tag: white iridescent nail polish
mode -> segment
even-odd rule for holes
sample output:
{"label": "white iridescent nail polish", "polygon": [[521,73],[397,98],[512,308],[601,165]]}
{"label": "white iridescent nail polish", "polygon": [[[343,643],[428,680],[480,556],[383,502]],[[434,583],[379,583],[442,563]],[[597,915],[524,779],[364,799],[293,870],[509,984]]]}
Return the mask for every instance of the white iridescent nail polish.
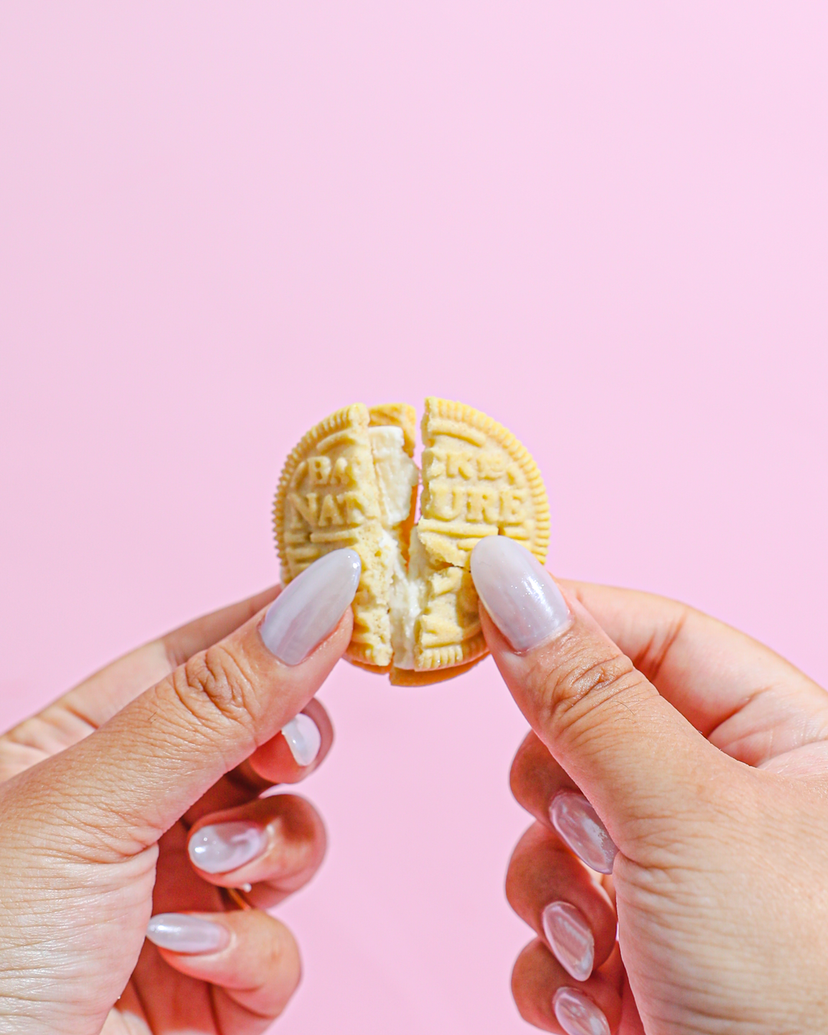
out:
{"label": "white iridescent nail polish", "polygon": [[268,844],[267,832],[260,824],[243,821],[233,821],[204,826],[195,831],[191,836],[188,843],[188,855],[195,866],[207,873],[229,873],[263,854]]}
{"label": "white iridescent nail polish", "polygon": [[605,1015],[593,1000],[579,990],[565,987],[557,990],[553,999],[553,1007],[556,1019],[567,1035],[611,1035],[609,1024]]}
{"label": "white iridescent nail polish", "polygon": [[319,753],[321,746],[321,733],[311,717],[303,713],[299,713],[284,726],[281,731],[297,764],[301,767],[307,767],[315,760]]}
{"label": "white iridescent nail polish", "polygon": [[167,913],[153,916],[148,925],[146,935],[148,940],[159,947],[184,954],[204,954],[219,951],[229,945],[230,935],[225,927],[202,918],[185,914]]}
{"label": "white iridescent nail polish", "polygon": [[267,649],[286,665],[293,666],[302,662],[334,630],[355,596],[360,579],[361,565],[359,556],[352,548],[332,551],[320,558],[293,580],[287,586],[270,606],[260,627],[260,635]]}
{"label": "white iridescent nail polish", "polygon": [[491,536],[481,540],[474,548],[471,557],[471,572],[475,587],[487,611],[502,634],[517,653],[524,652],[538,646],[563,629],[571,620],[570,612],[554,580],[525,546],[505,536]]}
{"label": "white iridescent nail polish", "polygon": [[598,872],[608,874],[612,872],[614,859],[618,851],[608,832],[588,800],[578,792],[570,790],[564,790],[555,795],[549,809],[550,820],[561,838],[583,862]]}
{"label": "white iridescent nail polish", "polygon": [[585,981],[592,972],[594,961],[594,938],[587,922],[581,911],[569,903],[556,901],[547,905],[542,912],[542,927],[549,946],[555,956],[567,972],[576,980]]}

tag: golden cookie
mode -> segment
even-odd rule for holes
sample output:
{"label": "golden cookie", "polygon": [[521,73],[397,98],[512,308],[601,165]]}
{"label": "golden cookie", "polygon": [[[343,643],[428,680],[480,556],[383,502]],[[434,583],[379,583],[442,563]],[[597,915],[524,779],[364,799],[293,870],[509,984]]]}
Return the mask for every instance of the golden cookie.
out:
{"label": "golden cookie", "polygon": [[274,524],[285,584],[325,552],[349,546],[358,552],[363,574],[354,603],[354,632],[346,657],[365,668],[389,672],[392,683],[405,686],[433,682],[464,672],[486,654],[469,567],[471,550],[483,536],[502,534],[520,541],[543,563],[549,539],[549,508],[541,476],[528,451],[503,426],[468,405],[428,397],[422,427],[422,489],[420,522],[415,522],[419,472],[413,460],[415,417],[414,408],[401,404],[370,408],[358,403],[336,412],[308,432],[288,457],[281,475],[274,508]]}

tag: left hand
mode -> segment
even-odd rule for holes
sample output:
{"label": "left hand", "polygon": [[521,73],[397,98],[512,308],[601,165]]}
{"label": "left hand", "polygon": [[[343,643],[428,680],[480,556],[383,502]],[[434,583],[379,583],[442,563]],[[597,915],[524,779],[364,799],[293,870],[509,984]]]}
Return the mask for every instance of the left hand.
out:
{"label": "left hand", "polygon": [[[332,725],[323,707],[312,698],[350,641],[352,621],[349,605],[359,577],[359,563],[353,551],[338,551],[312,568],[292,583],[265,616],[260,613],[279,593],[275,589],[196,621],[120,659],[0,738],[0,1031],[76,1035],[159,1035],[184,1032],[202,1035],[253,1035],[264,1030],[284,1007],[300,980],[298,949],[288,929],[264,911],[309,881],[326,851],[323,823],[310,803],[292,794],[259,797],[273,783],[296,783],[317,768],[332,744]],[[237,909],[221,889],[248,886],[250,909]],[[292,596],[291,613],[281,605]]]}

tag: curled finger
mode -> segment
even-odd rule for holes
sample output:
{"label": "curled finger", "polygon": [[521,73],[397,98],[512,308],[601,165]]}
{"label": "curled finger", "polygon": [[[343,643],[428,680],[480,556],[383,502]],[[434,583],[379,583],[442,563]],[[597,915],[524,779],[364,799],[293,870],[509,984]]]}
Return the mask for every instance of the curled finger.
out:
{"label": "curled finger", "polygon": [[318,768],[331,748],[333,740],[333,727],[325,708],[313,698],[299,713],[289,720],[279,733],[264,744],[247,759],[225,775],[203,794],[185,814],[184,821],[189,826],[193,826],[209,814],[245,804],[277,784],[291,784],[301,781]]}
{"label": "curled finger", "polygon": [[333,743],[333,726],[327,711],[319,701],[313,699],[285,725],[279,733],[257,749],[245,764],[245,768],[264,781],[273,784],[291,784],[303,780],[323,762]]}
{"label": "curled finger", "polygon": [[517,1007],[524,1020],[538,1028],[561,1035],[610,1035],[617,1030],[621,1014],[621,999],[615,986],[602,974],[596,973],[586,982],[576,984],[555,959],[541,940],[537,939],[524,949],[516,962],[512,977],[512,990]]}
{"label": "curled finger", "polygon": [[552,801],[560,790],[579,790],[559,763],[554,759],[547,748],[534,731],[530,731],[518,749],[512,764],[510,775],[511,791],[518,803],[543,825],[552,828],[549,809]]}
{"label": "curled finger", "polygon": [[235,888],[251,886],[246,898],[258,907],[269,908],[308,882],[319,867],[326,851],[326,837],[323,823],[313,806],[303,798],[290,794],[277,794],[202,818],[189,834],[187,848],[191,863],[204,880],[220,887]]}
{"label": "curled finger", "polygon": [[617,923],[615,912],[603,887],[554,835],[536,823],[522,837],[513,854],[507,874],[506,891],[510,905],[544,940],[566,972],[578,981],[584,981],[609,958],[615,944]]}
{"label": "curled finger", "polygon": [[298,948],[291,932],[281,923],[259,910],[222,913],[168,913],[152,917],[146,936],[156,947],[167,964],[180,973],[214,985],[213,1003],[218,1031],[263,1031],[283,1010],[299,983],[301,966]]}
{"label": "curled finger", "polygon": [[512,792],[519,803],[536,818],[541,825],[556,832],[558,838],[590,868],[603,874],[611,874],[618,849],[590,803],[560,765],[552,756],[535,733],[530,732],[519,749],[513,763],[510,778]]}

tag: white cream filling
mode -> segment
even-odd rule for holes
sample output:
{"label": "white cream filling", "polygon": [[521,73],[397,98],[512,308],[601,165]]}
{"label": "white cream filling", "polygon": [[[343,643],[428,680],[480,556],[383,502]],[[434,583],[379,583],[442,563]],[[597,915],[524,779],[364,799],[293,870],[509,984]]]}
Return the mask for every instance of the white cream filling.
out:
{"label": "white cream filling", "polygon": [[383,530],[381,546],[391,569],[391,584],[389,590],[389,612],[394,666],[413,670],[416,622],[424,607],[426,591],[425,573],[428,563],[416,530],[412,531],[410,562],[407,570],[403,553],[400,526],[409,517],[413,492],[419,483],[419,469],[404,450],[403,430],[390,425],[368,429],[378,486]]}
{"label": "white cream filling", "polygon": [[390,530],[404,521],[409,516],[412,493],[419,483],[419,470],[413,460],[405,453],[403,432],[400,428],[389,426],[369,428],[369,434],[383,517],[382,525]]}

